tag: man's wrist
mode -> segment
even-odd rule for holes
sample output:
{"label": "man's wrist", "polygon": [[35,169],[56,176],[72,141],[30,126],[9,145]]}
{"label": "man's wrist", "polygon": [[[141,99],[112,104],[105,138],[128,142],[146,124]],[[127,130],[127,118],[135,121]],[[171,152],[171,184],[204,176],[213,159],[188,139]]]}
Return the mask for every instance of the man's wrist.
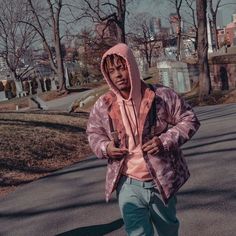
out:
{"label": "man's wrist", "polygon": [[168,148],[167,142],[164,142],[166,141],[161,138],[163,137],[158,137],[158,138],[160,141],[162,148],[162,152],[168,152],[169,149]]}
{"label": "man's wrist", "polygon": [[109,158],[107,151],[107,147],[109,143],[109,142],[110,141],[106,142],[102,145],[101,146],[101,150],[102,154],[105,158]]}

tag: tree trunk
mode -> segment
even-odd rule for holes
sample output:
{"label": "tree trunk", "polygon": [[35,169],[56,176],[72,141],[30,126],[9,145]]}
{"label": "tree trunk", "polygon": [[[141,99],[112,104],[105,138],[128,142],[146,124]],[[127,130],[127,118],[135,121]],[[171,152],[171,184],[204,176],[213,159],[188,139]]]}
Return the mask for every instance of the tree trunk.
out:
{"label": "tree trunk", "polygon": [[197,52],[198,48],[198,28],[196,31],[196,36],[194,45],[195,49],[195,52]]}
{"label": "tree trunk", "polygon": [[178,27],[177,31],[178,29],[177,36],[177,55],[176,57],[177,61],[180,61],[181,57],[180,53],[181,47],[181,30],[182,32],[181,25],[181,19],[180,15],[178,15],[179,19],[178,20]]}
{"label": "tree trunk", "polygon": [[198,59],[200,75],[199,76],[199,100],[202,101],[206,96],[210,94],[211,90],[211,84],[209,71],[208,56],[208,51],[207,30],[207,20],[206,16],[207,2],[204,0],[197,0],[196,3],[197,14],[198,28]]}
{"label": "tree trunk", "polygon": [[124,23],[121,29],[120,42],[125,43],[126,43],[125,30],[125,26]]}
{"label": "tree trunk", "polygon": [[215,41],[215,47],[217,51],[219,48],[218,38],[217,31],[216,18],[216,14],[214,15],[212,15],[213,32]]}
{"label": "tree trunk", "polygon": [[59,91],[64,91],[68,88],[66,88],[65,74],[63,62],[61,44],[60,33],[60,29],[59,25],[60,19],[59,20],[60,10],[59,6],[55,15],[55,19],[54,17],[52,17],[53,27],[53,32],[56,57],[57,70],[57,74],[59,82]]}
{"label": "tree trunk", "polygon": [[179,32],[177,35],[177,51],[176,60],[179,61],[180,61],[181,57],[180,55],[181,41],[181,35]]}
{"label": "tree trunk", "polygon": [[118,35],[117,38],[118,42],[126,43],[124,42],[126,42],[125,31],[125,22],[126,6],[126,0],[117,0],[117,16],[118,14],[117,18],[118,22],[116,22],[117,27],[117,31]]}
{"label": "tree trunk", "polygon": [[66,86],[64,72],[64,68],[61,52],[61,45],[60,40],[61,39],[57,38],[55,44],[56,57],[57,67],[57,74],[59,82],[59,90],[61,91],[66,90]]}
{"label": "tree trunk", "polygon": [[182,27],[181,22],[182,20],[180,12],[181,7],[182,3],[182,0],[179,1],[175,0],[175,5],[178,18],[178,22],[177,37],[177,53],[176,57],[177,61],[180,61],[181,57],[181,43],[182,31]]}
{"label": "tree trunk", "polygon": [[116,24],[117,28],[117,41],[121,43],[126,43],[125,30],[125,24],[124,26],[123,22],[118,22],[120,23]]}

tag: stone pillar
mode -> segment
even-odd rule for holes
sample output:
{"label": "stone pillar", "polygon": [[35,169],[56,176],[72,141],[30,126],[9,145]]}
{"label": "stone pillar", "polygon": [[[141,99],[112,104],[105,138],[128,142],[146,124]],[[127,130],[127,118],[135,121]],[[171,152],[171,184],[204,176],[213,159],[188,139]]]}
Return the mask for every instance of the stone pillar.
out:
{"label": "stone pillar", "polygon": [[52,79],[51,82],[51,90],[53,90],[53,91],[57,90],[57,85],[56,87],[55,79]]}
{"label": "stone pillar", "polygon": [[45,76],[43,79],[44,84],[44,88],[46,92],[47,91],[46,80]]}
{"label": "stone pillar", "polygon": [[172,75],[172,71],[170,63],[167,61],[162,61],[158,63],[157,64],[157,68],[159,72],[159,77],[160,83],[164,85],[165,86],[171,87]]}
{"label": "stone pillar", "polygon": [[29,95],[33,94],[32,93],[32,82],[31,81],[27,81],[29,82],[29,90],[30,88]]}
{"label": "stone pillar", "polygon": [[69,77],[68,70],[67,66],[64,64],[65,78],[66,88],[70,87]]}
{"label": "stone pillar", "polygon": [[43,93],[42,92],[42,88],[39,78],[36,78],[36,80],[38,84],[37,90],[37,94]]}
{"label": "stone pillar", "polygon": [[19,81],[15,80],[16,90],[17,97],[20,97],[20,95],[23,91],[23,90],[22,86],[21,81]]}

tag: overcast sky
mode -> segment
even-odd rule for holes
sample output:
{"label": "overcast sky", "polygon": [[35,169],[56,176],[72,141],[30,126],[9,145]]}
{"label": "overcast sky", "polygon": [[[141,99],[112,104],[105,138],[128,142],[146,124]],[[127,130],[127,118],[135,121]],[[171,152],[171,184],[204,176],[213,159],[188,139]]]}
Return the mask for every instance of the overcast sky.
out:
{"label": "overcast sky", "polygon": [[[168,1],[169,0],[147,0],[143,1],[137,1],[136,6],[135,8],[137,12],[148,12],[157,17],[159,17],[162,19],[163,23],[166,23],[167,25],[167,20],[165,20],[164,18],[168,19],[167,18],[169,14],[170,13],[175,12],[175,11],[171,5]],[[221,8],[223,19],[223,24],[225,25],[232,21],[232,13],[235,12],[236,8],[236,0],[225,0],[221,1],[225,4],[226,3],[235,3],[235,5],[232,5],[224,6]]]}

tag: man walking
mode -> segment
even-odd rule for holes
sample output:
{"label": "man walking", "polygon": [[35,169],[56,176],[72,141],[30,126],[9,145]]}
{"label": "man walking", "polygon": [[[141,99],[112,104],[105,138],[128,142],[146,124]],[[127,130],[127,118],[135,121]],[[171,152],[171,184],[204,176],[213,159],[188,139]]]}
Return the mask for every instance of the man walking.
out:
{"label": "man walking", "polygon": [[200,124],[191,107],[187,104],[171,89],[160,85],[148,86],[141,80],[138,67],[132,52],[126,44],[118,44],[106,52],[102,58],[101,69],[104,77],[110,88],[109,92],[99,98],[90,113],[87,129],[89,144],[98,158],[108,159],[105,192],[107,202],[115,189],[116,191],[120,209],[125,225],[126,233],[132,236],[143,235],[150,236],[154,234],[153,225],[156,229],[159,236],[178,236],[179,221],[176,217],[176,199],[175,195],[178,190],[189,178],[189,172],[181,151],[179,147],[193,136]]}

